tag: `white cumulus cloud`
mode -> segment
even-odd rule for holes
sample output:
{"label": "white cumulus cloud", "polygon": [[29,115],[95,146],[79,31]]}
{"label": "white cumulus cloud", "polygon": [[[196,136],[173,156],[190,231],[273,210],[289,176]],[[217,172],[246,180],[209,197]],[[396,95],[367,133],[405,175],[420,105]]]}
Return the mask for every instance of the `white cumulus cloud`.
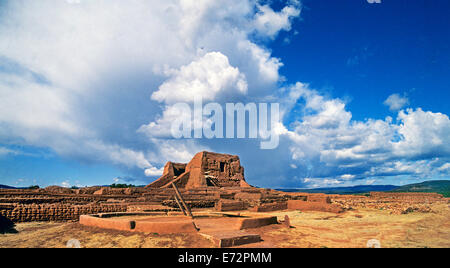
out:
{"label": "white cumulus cloud", "polygon": [[265,35],[273,39],[281,30],[289,31],[291,28],[292,19],[298,17],[301,11],[299,3],[294,3],[294,5],[290,5],[283,8],[280,12],[276,12],[268,5],[258,5],[258,11],[255,17],[255,28],[259,34]]}
{"label": "white cumulus cloud", "polygon": [[230,65],[227,57],[219,52],[210,52],[199,59],[190,63],[189,65],[183,66],[178,70],[173,70],[167,71],[171,77],[163,83],[159,88],[159,90],[153,93],[152,98],[157,101],[166,103],[185,102],[193,102],[195,98],[201,97],[205,101],[214,101],[220,93],[228,91],[237,91],[237,93],[246,94],[248,87],[246,79],[244,74],[240,73],[239,69]]}
{"label": "white cumulus cloud", "polygon": [[328,180],[347,181],[384,176],[393,176],[406,175],[427,178],[435,176],[447,176],[448,172],[445,168],[437,169],[449,160],[450,152],[450,121],[448,116],[440,113],[426,112],[421,109],[400,111],[395,122],[389,117],[383,120],[354,121],[344,102],[338,99],[328,99],[303,84],[299,83],[291,88],[287,97],[297,104],[299,100],[303,100],[303,116],[291,123],[291,130],[285,134],[291,142],[289,146],[292,159],[298,161],[296,165],[308,171],[305,176],[318,178],[322,177]]}
{"label": "white cumulus cloud", "polygon": [[402,96],[396,93],[391,95],[385,100],[384,105],[388,106],[391,111],[397,111],[403,108],[407,105],[409,105],[409,100],[406,96]]}

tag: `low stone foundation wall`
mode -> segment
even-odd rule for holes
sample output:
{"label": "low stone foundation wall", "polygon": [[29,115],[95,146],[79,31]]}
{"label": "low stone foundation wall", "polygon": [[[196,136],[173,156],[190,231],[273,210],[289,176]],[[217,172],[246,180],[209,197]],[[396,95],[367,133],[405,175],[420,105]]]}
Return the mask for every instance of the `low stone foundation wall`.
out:
{"label": "low stone foundation wall", "polygon": [[277,217],[273,216],[268,216],[270,217],[262,217],[250,218],[238,219],[238,229],[240,230],[253,228],[257,228],[273,224],[278,224]]}
{"label": "low stone foundation wall", "polygon": [[138,216],[149,215],[147,216],[156,215],[152,220],[130,220],[122,219],[117,216],[133,216],[133,214],[127,214],[109,215],[112,217],[102,217],[102,215],[82,215],[80,218],[80,224],[87,226],[116,230],[133,232],[156,233],[161,234],[184,233],[190,233],[197,232],[191,218],[182,216],[172,217],[153,214],[142,214],[135,214]]}
{"label": "low stone foundation wall", "polygon": [[288,208],[288,209],[304,211],[321,211],[326,212],[339,213],[343,212],[343,209],[339,206],[334,204],[330,204],[321,202],[312,202],[297,200],[290,200],[287,202]]}
{"label": "low stone foundation wall", "polygon": [[174,208],[157,204],[132,204],[134,205],[129,205],[127,208],[127,212],[146,212],[159,211],[164,212],[175,211],[179,211],[179,209]]}
{"label": "low stone foundation wall", "polygon": [[326,203],[331,204],[331,200],[330,196],[323,194],[311,194],[307,196],[307,200],[305,201],[311,202],[315,202]]}
{"label": "low stone foundation wall", "polygon": [[173,215],[173,212],[166,215],[156,213],[111,213],[88,215],[82,215],[80,218],[80,224],[87,226],[124,231],[150,233],[166,234],[179,233],[191,233],[200,231],[209,233],[212,229],[221,232],[224,230],[241,230],[261,227],[273,224],[279,224],[276,216],[261,216],[249,214],[242,217],[219,217],[215,214],[211,215],[205,214],[198,217],[194,216],[194,219],[181,215]]}
{"label": "low stone foundation wall", "polygon": [[[191,208],[212,208],[215,206],[216,202],[214,201],[186,201],[185,199],[185,203]],[[178,205],[175,200],[167,200],[160,203],[164,206],[166,206],[178,209]]]}
{"label": "low stone foundation wall", "polygon": [[52,221],[78,221],[80,216],[80,215],[111,212],[125,212],[127,209],[127,205],[123,204],[103,204],[81,205],[55,204],[35,204],[31,205],[17,204],[9,204],[5,205],[0,205],[0,215],[5,217],[14,222]]}
{"label": "low stone foundation wall", "polygon": [[237,211],[246,210],[247,208],[247,207],[243,201],[225,200],[221,200],[216,204],[215,209],[218,211],[224,211],[222,212],[229,211]]}
{"label": "low stone foundation wall", "polygon": [[275,203],[263,204],[259,206],[256,206],[250,209],[251,211],[256,212],[270,212],[275,211],[286,210],[288,207],[287,202],[282,202],[280,203]]}
{"label": "low stone foundation wall", "polygon": [[240,193],[236,193],[234,197],[237,200],[242,200],[249,201],[260,200],[262,197],[262,193],[254,193],[242,192],[238,192]]}

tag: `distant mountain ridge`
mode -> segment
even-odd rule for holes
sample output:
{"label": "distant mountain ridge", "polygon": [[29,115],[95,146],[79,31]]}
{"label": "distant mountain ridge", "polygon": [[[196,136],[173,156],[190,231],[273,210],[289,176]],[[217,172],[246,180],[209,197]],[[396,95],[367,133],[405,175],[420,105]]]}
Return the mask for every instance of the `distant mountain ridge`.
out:
{"label": "distant mountain ridge", "polygon": [[388,185],[357,185],[359,186],[341,187],[329,187],[325,188],[303,189],[276,189],[285,192],[297,192],[314,193],[337,194],[359,194],[371,192],[385,192],[393,190],[398,188],[400,186]]}
{"label": "distant mountain ridge", "polygon": [[428,181],[420,183],[406,185],[398,187],[395,189],[391,190],[391,192],[435,192],[443,195],[446,197],[450,197],[450,180],[437,180],[435,181]]}
{"label": "distant mountain ridge", "polygon": [[441,194],[445,197],[450,197],[450,180],[437,180],[433,181],[427,181],[420,183],[410,184],[402,186],[386,185],[362,185],[347,187],[331,187],[325,188],[303,189],[276,189],[278,190],[288,192],[297,192],[314,193],[337,194],[360,194],[372,192],[433,192]]}
{"label": "distant mountain ridge", "polygon": [[20,188],[14,187],[6,185],[4,185],[0,184],[0,189],[22,189]]}

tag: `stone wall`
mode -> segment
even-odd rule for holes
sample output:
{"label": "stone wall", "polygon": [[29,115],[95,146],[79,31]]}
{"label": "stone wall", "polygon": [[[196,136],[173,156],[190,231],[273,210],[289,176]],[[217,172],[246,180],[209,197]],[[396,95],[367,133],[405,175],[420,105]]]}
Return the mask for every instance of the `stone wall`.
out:
{"label": "stone wall", "polygon": [[297,200],[288,200],[287,205],[288,209],[304,211],[320,211],[325,212],[340,213],[344,211],[339,205],[334,204],[330,204],[322,202],[313,202]]}
{"label": "stone wall", "polygon": [[[138,211],[179,210],[174,198],[176,192],[171,188],[138,188],[114,189],[103,187],[91,187],[68,191],[59,187],[51,187],[47,189],[31,190],[0,190],[0,215],[14,222],[45,221],[69,221],[78,220],[79,215],[112,212]],[[431,193],[373,193],[369,196],[312,194],[308,193],[288,193],[267,189],[258,188],[234,187],[202,187],[191,189],[180,189],[182,197],[191,208],[215,208],[220,211],[251,209],[256,212],[264,212],[288,209],[328,211],[332,212],[362,208],[377,209],[385,209],[394,213],[431,212],[431,203],[440,202],[447,204],[450,199],[443,198],[442,195]]]}
{"label": "stone wall", "polygon": [[20,204],[0,204],[0,214],[14,222],[52,221],[78,221],[80,216],[80,215],[111,212],[126,212],[128,206],[124,204],[101,204],[81,205],[59,204],[34,204],[30,205]]}
{"label": "stone wall", "polygon": [[251,211],[256,212],[266,212],[277,211],[286,210],[288,207],[287,202],[282,202],[280,203],[271,203],[263,204],[259,206],[256,206],[251,209]]}
{"label": "stone wall", "polygon": [[157,180],[146,186],[148,188],[171,188],[171,184],[173,183],[179,188],[192,189],[202,187],[251,187],[245,182],[244,173],[244,169],[240,164],[240,160],[238,156],[208,152],[200,152],[195,155],[189,163],[184,164],[168,162],[165,166],[163,175]]}
{"label": "stone wall", "polygon": [[246,210],[247,208],[246,204],[245,203],[241,201],[229,200],[221,200],[216,204],[215,209],[218,211],[223,211],[221,212],[230,211],[237,211]]}

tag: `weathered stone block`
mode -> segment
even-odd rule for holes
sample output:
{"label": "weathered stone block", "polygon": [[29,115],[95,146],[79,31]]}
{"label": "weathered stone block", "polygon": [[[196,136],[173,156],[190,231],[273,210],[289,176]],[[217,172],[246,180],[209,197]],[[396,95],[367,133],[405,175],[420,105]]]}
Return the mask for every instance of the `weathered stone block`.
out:
{"label": "weathered stone block", "polygon": [[251,211],[258,212],[266,212],[275,211],[286,210],[288,207],[287,202],[282,202],[280,203],[275,203],[263,204],[259,206],[256,206],[251,209]]}
{"label": "weathered stone block", "polygon": [[297,200],[289,200],[288,203],[288,209],[304,211],[321,211],[326,212],[339,213],[343,212],[343,210],[339,205],[323,203],[324,202],[312,202]]}
{"label": "weathered stone block", "polygon": [[220,200],[216,205],[215,209],[218,211],[237,211],[244,210],[247,208],[244,202],[240,201],[228,200]]}

